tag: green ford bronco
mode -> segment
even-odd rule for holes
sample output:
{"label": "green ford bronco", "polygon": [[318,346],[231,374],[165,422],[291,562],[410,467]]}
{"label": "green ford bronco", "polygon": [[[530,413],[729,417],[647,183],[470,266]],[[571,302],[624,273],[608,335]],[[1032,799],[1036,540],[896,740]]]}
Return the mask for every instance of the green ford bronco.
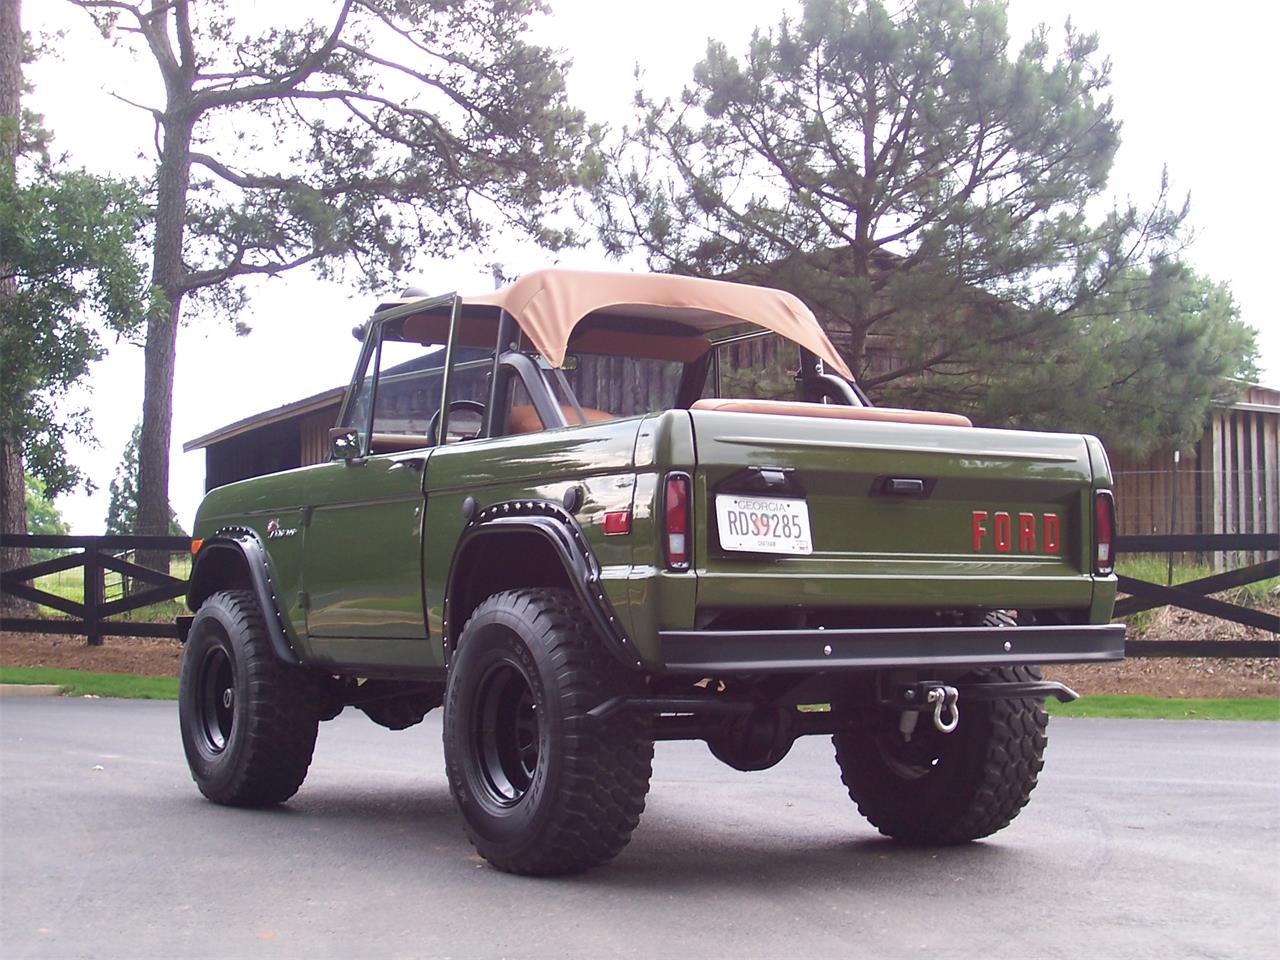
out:
{"label": "green ford bronco", "polygon": [[[1121,659],[1125,628],[1109,625],[1115,595],[1112,480],[1104,449],[1094,437],[975,428],[959,415],[871,407],[812,314],[796,297],[775,290],[685,277],[542,270],[480,297],[411,298],[382,305],[357,331],[363,347],[323,463],[227,485],[209,492],[197,513],[180,688],[181,737],[195,782],[210,800],[244,807],[282,803],[302,786],[321,722],[353,705],[381,725],[402,730],[441,705],[448,781],[474,847],[498,869],[527,874],[571,873],[612,859],[627,843],[644,808],[655,740],[704,739],[715,758],[745,772],[774,766],[800,735],[832,735],[836,763],[853,802],[880,832],[910,843],[952,844],[990,835],[1015,818],[1036,784],[1046,740],[1045,697],[1075,698],[1067,687],[1040,679],[1039,664]],[[763,368],[785,371],[762,389]]]}

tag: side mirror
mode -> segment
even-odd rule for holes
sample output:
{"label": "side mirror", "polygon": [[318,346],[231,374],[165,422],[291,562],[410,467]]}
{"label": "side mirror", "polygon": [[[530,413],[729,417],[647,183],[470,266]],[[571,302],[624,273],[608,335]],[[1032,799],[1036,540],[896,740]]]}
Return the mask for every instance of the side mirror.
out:
{"label": "side mirror", "polygon": [[355,429],[350,427],[335,427],[330,429],[328,434],[330,450],[334,459],[349,460],[360,457],[360,448],[358,435]]}

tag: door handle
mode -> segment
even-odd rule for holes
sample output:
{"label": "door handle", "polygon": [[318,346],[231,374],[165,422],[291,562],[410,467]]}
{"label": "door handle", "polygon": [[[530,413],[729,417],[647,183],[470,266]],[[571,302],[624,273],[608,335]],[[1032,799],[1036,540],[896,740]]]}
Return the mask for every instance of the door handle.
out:
{"label": "door handle", "polygon": [[422,456],[410,456],[393,459],[392,466],[388,469],[394,469],[398,467],[403,467],[411,469],[417,472],[421,472],[426,462],[426,457]]}

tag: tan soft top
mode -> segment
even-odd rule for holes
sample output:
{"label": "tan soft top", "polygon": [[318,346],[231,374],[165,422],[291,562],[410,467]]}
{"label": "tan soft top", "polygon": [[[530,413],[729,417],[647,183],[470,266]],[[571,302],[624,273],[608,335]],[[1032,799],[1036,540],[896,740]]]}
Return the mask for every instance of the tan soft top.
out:
{"label": "tan soft top", "polygon": [[529,273],[512,283],[491,292],[462,298],[463,305],[494,306],[510,314],[538,352],[556,367],[562,364],[575,326],[592,314],[669,320],[704,334],[740,323],[750,323],[777,333],[811,351],[832,369],[851,379],[852,374],[809,309],[795,295],[775,289],[699,278],[662,274],[637,274],[557,269],[543,269]]}

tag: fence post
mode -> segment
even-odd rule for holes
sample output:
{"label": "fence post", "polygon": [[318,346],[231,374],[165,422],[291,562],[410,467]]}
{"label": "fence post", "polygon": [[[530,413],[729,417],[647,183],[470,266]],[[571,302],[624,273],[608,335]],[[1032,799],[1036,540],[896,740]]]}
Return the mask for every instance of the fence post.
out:
{"label": "fence post", "polygon": [[[1179,532],[1177,528],[1178,506],[1178,493],[1180,466],[1180,450],[1174,450],[1172,457],[1173,468],[1171,478],[1168,534],[1175,534]],[[1172,586],[1173,552],[1171,549],[1167,556],[1167,585]]]}
{"label": "fence post", "polygon": [[103,573],[97,541],[92,541],[85,549],[84,576],[84,618],[86,635],[89,645],[101,645],[102,639],[100,620],[100,609],[103,602]]}

